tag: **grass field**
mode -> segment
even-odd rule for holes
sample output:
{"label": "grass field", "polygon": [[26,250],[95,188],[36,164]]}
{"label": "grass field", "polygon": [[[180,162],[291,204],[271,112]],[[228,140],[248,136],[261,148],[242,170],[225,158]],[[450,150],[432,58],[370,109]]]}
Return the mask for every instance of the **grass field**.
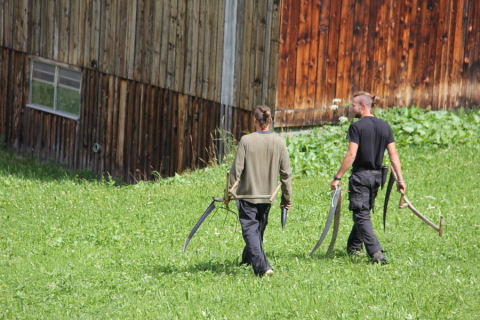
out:
{"label": "grass field", "polygon": [[278,203],[273,207],[266,233],[265,250],[276,272],[273,277],[256,278],[250,268],[237,266],[243,243],[236,216],[220,210],[207,220],[192,240],[186,253],[182,253],[183,244],[192,227],[214,196],[222,196],[226,166],[220,166],[156,182],[119,187],[111,180],[96,181],[88,172],[72,173],[51,164],[40,165],[30,161],[0,150],[0,319],[480,319],[479,253],[480,241],[480,155],[478,150],[458,146],[449,148],[400,148],[408,197],[418,209],[437,224],[441,214],[446,218],[445,232],[443,238],[408,210],[397,208],[399,194],[395,192],[390,202],[386,234],[381,228],[384,191],[377,198],[377,212],[373,215],[374,225],[389,262],[387,266],[371,265],[365,255],[354,258],[347,256],[344,247],[352,223],[345,194],[339,235],[333,256],[324,257],[330,236],[313,257],[308,255],[318,238],[326,218],[330,197],[328,177],[301,177],[293,180],[294,200],[285,231],[281,229]]}

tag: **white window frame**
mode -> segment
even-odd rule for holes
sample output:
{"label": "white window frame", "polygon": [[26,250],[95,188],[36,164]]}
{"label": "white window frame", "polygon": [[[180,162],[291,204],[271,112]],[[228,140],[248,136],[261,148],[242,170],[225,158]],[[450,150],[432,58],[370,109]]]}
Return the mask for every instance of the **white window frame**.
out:
{"label": "white window frame", "polygon": [[[81,111],[81,93],[83,81],[82,76],[81,68],[58,62],[50,60],[35,56],[29,56],[30,60],[30,77],[29,82],[30,86],[29,91],[29,102],[27,105],[27,107],[58,115],[75,120],[79,120]],[[59,71],[60,68],[69,70],[74,71],[79,73],[81,78],[80,82],[80,86],[78,90],[80,97],[79,113],[78,115],[62,111],[57,109],[57,103],[58,91],[59,83],[58,85]],[[50,65],[55,67],[54,84],[53,82],[54,92],[54,98],[53,96],[54,104],[53,109],[48,107],[33,103],[32,104],[33,78],[33,65],[35,61]],[[65,86],[60,86],[71,90],[76,91],[76,88],[69,87]],[[35,78],[35,81],[43,82],[40,80]],[[44,82],[50,84],[50,82]]]}

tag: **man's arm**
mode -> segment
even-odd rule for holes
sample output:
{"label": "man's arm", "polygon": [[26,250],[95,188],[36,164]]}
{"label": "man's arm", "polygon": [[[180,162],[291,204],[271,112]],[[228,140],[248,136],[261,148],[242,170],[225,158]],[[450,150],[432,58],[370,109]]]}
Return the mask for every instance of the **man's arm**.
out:
{"label": "man's arm", "polygon": [[[358,144],[350,141],[349,144],[348,149],[340,167],[335,176],[340,179],[345,173],[352,165],[356,157],[356,156],[358,149]],[[331,190],[335,190],[339,184],[339,180],[333,180],[330,185]]]}
{"label": "man's arm", "polygon": [[394,142],[393,142],[387,145],[387,152],[388,150],[390,160],[394,170],[397,176],[397,188],[398,192],[405,193],[406,187],[405,182],[404,184],[401,168],[400,160],[397,152],[396,147]]}

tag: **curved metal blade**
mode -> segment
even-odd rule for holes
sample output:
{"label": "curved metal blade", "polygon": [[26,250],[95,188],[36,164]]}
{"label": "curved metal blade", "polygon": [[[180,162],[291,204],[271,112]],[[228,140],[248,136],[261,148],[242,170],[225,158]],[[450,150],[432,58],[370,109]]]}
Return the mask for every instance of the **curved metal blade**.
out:
{"label": "curved metal blade", "polygon": [[281,221],[282,229],[284,229],[286,224],[287,218],[287,214],[288,210],[285,207],[281,207]]}
{"label": "curved metal blade", "polygon": [[326,223],[319,240],[313,250],[311,251],[310,255],[311,257],[320,246],[325,238],[327,233],[329,229],[335,213],[338,203],[338,199],[341,193],[341,188],[337,186],[337,189],[333,192],[332,199],[329,212]]}
{"label": "curved metal blade", "polygon": [[186,240],[183,248],[183,252],[185,252],[188,245],[191,239],[199,228],[202,223],[215,208],[215,204],[216,200],[214,199],[206,210],[202,215],[198,221],[193,228]]}
{"label": "curved metal blade", "polygon": [[383,225],[384,233],[386,230],[386,220],[388,204],[389,200],[393,185],[395,180],[393,172],[391,172],[389,179],[385,196],[384,206],[383,213]]}
{"label": "curved metal blade", "polygon": [[328,256],[333,250],[336,240],[338,233],[340,223],[341,207],[341,203],[342,197],[340,193],[338,200],[336,210],[335,209],[334,223],[332,236],[330,244],[326,254]]}

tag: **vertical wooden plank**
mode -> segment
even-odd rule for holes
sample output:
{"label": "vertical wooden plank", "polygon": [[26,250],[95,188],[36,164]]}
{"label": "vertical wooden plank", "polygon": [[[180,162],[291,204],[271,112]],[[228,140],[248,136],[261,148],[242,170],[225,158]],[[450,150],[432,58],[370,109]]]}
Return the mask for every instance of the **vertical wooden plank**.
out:
{"label": "vertical wooden plank", "polygon": [[[127,84],[128,84],[126,80],[120,80],[120,87],[118,109],[118,121],[117,134],[116,157],[115,159],[116,163],[116,173],[120,176],[124,171],[124,156],[126,147],[125,144],[125,136],[126,104],[127,88]],[[125,175],[122,176],[125,178]]]}
{"label": "vertical wooden plank", "polygon": [[92,36],[92,30],[94,17],[93,19],[92,14],[92,6],[93,0],[83,0],[81,9],[83,12],[84,17],[83,32],[83,40],[84,46],[83,44],[82,52],[83,60],[79,62],[79,66],[80,65],[87,68],[92,68],[91,63],[91,58],[90,47],[93,40],[91,36]]}
{"label": "vertical wooden plank", "polygon": [[417,0],[412,0],[412,22],[410,26],[408,48],[409,46],[408,55],[408,63],[406,80],[409,86],[406,93],[406,100],[409,106],[417,104],[414,93],[415,93],[415,72],[418,48],[419,44],[419,39],[420,35],[418,25],[419,27],[419,18],[420,10],[418,10],[418,4]]}
{"label": "vertical wooden plank", "polygon": [[107,68],[105,72],[113,74],[118,70],[117,66],[115,64],[118,60],[119,43],[117,34],[118,32],[117,20],[118,13],[119,1],[112,0],[109,4],[108,8],[109,14],[109,21],[107,37],[104,40],[108,42],[108,49],[105,53],[105,63]]}
{"label": "vertical wooden plank", "polygon": [[469,63],[469,56],[472,44],[472,41],[468,30],[472,28],[470,21],[468,20],[470,7],[475,5],[469,1],[465,1],[463,6],[462,19],[462,27],[461,38],[462,52],[460,55],[460,77],[459,90],[460,94],[456,100],[457,104],[456,107],[463,107],[468,106],[468,102],[466,99]]}
{"label": "vertical wooden plank", "polygon": [[203,53],[203,59],[199,61],[202,65],[202,73],[198,75],[200,75],[201,92],[200,95],[202,98],[211,100],[211,97],[209,95],[212,79],[210,78],[210,74],[211,66],[214,65],[214,61],[211,61],[211,53],[214,48],[214,25],[212,24],[213,16],[213,11],[215,7],[210,1],[205,1],[200,8],[203,26],[204,33],[203,45],[202,49]]}
{"label": "vertical wooden plank", "polygon": [[14,7],[13,36],[13,48],[18,51],[26,52],[27,50],[28,29],[30,25],[30,21],[29,20],[30,16],[29,11],[28,0],[15,0],[14,3]]}
{"label": "vertical wooden plank", "polygon": [[400,14],[398,13],[402,10],[401,2],[397,2],[396,0],[392,0],[389,4],[387,25],[388,27],[387,42],[385,80],[385,90],[383,98],[383,102],[385,106],[391,106],[398,105],[395,93],[397,89],[397,77],[401,52],[399,49],[398,41],[400,34],[398,25]]}
{"label": "vertical wooden plank", "polygon": [[242,74],[243,68],[246,67],[243,62],[245,54],[243,48],[245,27],[245,13],[246,1],[237,1],[236,14],[235,51],[233,60],[235,63],[233,74],[234,74],[233,89],[234,91],[232,95],[233,97],[233,105],[240,108],[244,108],[243,103],[241,100],[243,75]]}
{"label": "vertical wooden plank", "polygon": [[414,58],[410,55],[411,51],[410,44],[410,36],[411,26],[415,20],[416,7],[412,3],[408,2],[409,3],[404,3],[401,17],[399,23],[399,42],[398,49],[400,52],[400,57],[398,74],[397,79],[398,77],[397,98],[396,96],[397,105],[402,106],[408,106],[410,101],[410,87],[407,81],[409,60],[410,61]]}
{"label": "vertical wooden plank", "polygon": [[192,119],[190,141],[189,141],[192,149],[191,160],[189,164],[193,169],[197,169],[200,165],[199,161],[200,149],[199,150],[200,144],[199,142],[201,133],[199,130],[199,120],[200,116],[198,98],[192,97],[190,102],[191,106],[191,110]]}
{"label": "vertical wooden plank", "polygon": [[[41,1],[34,1],[30,3],[31,8],[30,13],[31,24],[29,28],[28,39],[29,39],[28,43],[29,47],[27,48],[28,52],[34,55],[38,55],[40,50],[41,30],[40,22],[41,22]],[[3,16],[2,12],[3,4],[0,4],[0,16]],[[3,32],[0,31],[0,43],[2,43],[1,39],[3,36]],[[2,25],[2,21],[0,21],[0,26]]]}
{"label": "vertical wooden plank", "polygon": [[66,31],[70,37],[69,38],[69,45],[65,44],[68,48],[68,55],[64,61],[74,65],[76,65],[76,58],[78,54],[77,51],[80,49],[79,44],[79,35],[80,29],[79,31],[80,9],[80,1],[72,1],[71,4],[69,17],[70,19],[68,27]]}
{"label": "vertical wooden plank", "polygon": [[425,63],[425,58],[427,49],[428,27],[427,23],[428,9],[427,4],[429,3],[420,1],[419,0],[417,9],[418,13],[418,23],[417,44],[416,42],[417,48],[415,58],[415,70],[414,77],[412,85],[414,89],[413,90],[413,96],[414,104],[418,106],[423,107],[423,95],[422,90],[424,89],[425,71],[426,66]]}
{"label": "vertical wooden plank", "polygon": [[[336,84],[339,53],[338,50],[340,39],[341,8],[343,2],[339,1],[332,1],[331,3],[329,19],[329,30],[326,61],[326,77],[324,97],[326,105],[331,105],[332,100],[337,97],[337,88]],[[332,115],[331,109],[326,109],[326,113],[322,114],[330,119]]]}
{"label": "vertical wooden plank", "polygon": [[110,50],[109,46],[110,44],[109,38],[111,21],[111,17],[110,2],[111,0],[100,1],[101,9],[100,7],[101,16],[99,30],[99,36],[98,59],[98,71],[108,73],[107,58],[108,54]]}
{"label": "vertical wooden plank", "polygon": [[105,99],[106,107],[105,132],[104,158],[104,172],[108,174],[109,172],[111,175],[113,166],[112,162],[114,149],[112,139],[113,141],[113,119],[114,97],[114,86],[115,82],[113,76],[107,76],[106,82],[108,82],[108,85],[106,89]]}
{"label": "vertical wooden plank", "polygon": [[[298,34],[296,38],[296,44],[297,56],[295,68],[296,72],[294,86],[294,109],[307,109],[308,91],[308,79],[310,59],[309,55],[312,38],[311,34],[312,20],[310,1],[306,0],[301,0],[297,5],[299,7]],[[297,125],[303,126],[305,119],[304,120],[305,112],[299,112],[295,114],[300,117],[296,119]]]}
{"label": "vertical wooden plank", "polygon": [[13,87],[13,104],[11,105],[12,109],[12,124],[10,133],[12,145],[14,149],[19,150],[22,141],[21,132],[23,132],[22,128],[23,118],[23,105],[22,101],[23,93],[23,80],[24,72],[23,68],[24,64],[24,58],[22,54],[14,51],[11,53],[14,57],[14,65],[13,74],[14,78]]}
{"label": "vertical wooden plank", "polygon": [[187,0],[179,0],[177,6],[176,34],[176,37],[175,41],[176,45],[175,58],[175,67],[173,83],[173,87],[176,91],[183,92],[183,88],[185,72],[185,67],[186,47],[187,43],[185,37],[187,30],[185,23],[186,23],[186,17],[187,11],[186,4]]}
{"label": "vertical wooden plank", "polygon": [[[127,101],[126,119],[125,132],[125,144],[126,148],[125,153],[125,166],[124,171],[127,171],[133,174],[135,173],[134,169],[136,158],[136,150],[137,143],[135,138],[138,133],[137,126],[137,118],[136,113],[139,107],[140,107],[137,101],[137,88],[138,84],[134,81],[128,81],[128,90],[126,99]],[[130,181],[132,177],[128,175],[128,181]]]}
{"label": "vertical wooden plank", "polygon": [[166,77],[166,81],[165,85],[167,89],[175,90],[175,77],[177,76],[175,73],[175,62],[177,50],[177,38],[176,34],[177,30],[178,15],[177,0],[171,0],[170,3],[169,22],[168,45]]}
{"label": "vertical wooden plank", "polygon": [[188,100],[186,95],[178,94],[177,105],[177,119],[176,117],[177,125],[177,129],[176,150],[178,154],[176,162],[175,172],[181,173],[184,169],[184,158],[186,143],[186,133],[185,135],[186,128],[185,124]]}
{"label": "vertical wooden plank", "polygon": [[[279,49],[278,65],[277,84],[276,107],[276,111],[285,110],[287,107],[286,103],[287,87],[288,63],[290,58],[289,43],[292,39],[289,35],[289,30],[292,26],[290,21],[292,12],[291,8],[293,0],[283,0],[281,8],[281,19],[279,31]],[[284,122],[277,114],[275,117],[275,126],[282,126]]]}
{"label": "vertical wooden plank", "polygon": [[176,171],[178,159],[178,153],[179,151],[176,144],[178,137],[179,131],[178,133],[178,128],[177,117],[179,105],[178,104],[178,93],[172,91],[170,97],[171,104],[170,105],[171,110],[169,115],[170,117],[170,128],[169,126],[170,131],[171,143],[170,143],[168,152],[170,156],[169,167],[169,175],[174,175]]}
{"label": "vertical wooden plank", "polygon": [[171,25],[170,21],[171,21],[170,13],[171,7],[169,1],[163,2],[162,29],[162,39],[160,55],[160,68],[159,75],[160,73],[159,86],[165,88],[167,87],[166,83],[167,77],[167,69],[168,57],[170,46],[169,41],[169,34],[170,34],[169,30]]}
{"label": "vertical wooden plank", "polygon": [[5,23],[5,3],[6,2],[2,1],[0,3],[0,46],[4,47],[5,46],[4,41]]}
{"label": "vertical wooden plank", "polygon": [[435,71],[435,44],[436,40],[435,36],[436,34],[435,29],[439,28],[437,23],[432,25],[430,22],[437,22],[439,17],[439,6],[437,1],[433,1],[429,3],[427,21],[429,21],[430,26],[427,32],[428,37],[426,39],[427,45],[427,49],[425,54],[424,63],[426,67],[425,69],[425,74],[423,78],[423,103],[423,107],[429,109],[434,108],[433,103],[434,96],[433,95],[435,83],[434,81]]}
{"label": "vertical wooden plank", "polygon": [[70,35],[76,31],[71,32],[70,18],[72,14],[70,6],[70,0],[63,0],[59,2],[61,7],[59,19],[60,19],[59,23],[60,27],[59,38],[59,48],[58,59],[63,62],[69,62],[68,56],[70,52],[74,50],[70,50]]}
{"label": "vertical wooden plank", "polygon": [[315,108],[312,121],[315,123],[319,123],[323,117],[327,103],[326,87],[327,83],[327,73],[328,51],[328,46],[330,31],[330,23],[331,1],[327,0],[318,8],[319,12],[319,23],[317,33],[318,31],[318,50],[316,54],[317,59],[316,70],[316,84],[314,100],[315,100]]}
{"label": "vertical wooden plank", "polygon": [[88,66],[91,68],[98,69],[100,60],[100,40],[104,31],[101,31],[103,18],[105,13],[102,9],[101,0],[91,0],[91,8],[90,15],[92,18],[92,25],[90,35],[90,45],[88,49],[88,54],[84,55],[88,58],[84,66]]}
{"label": "vertical wooden plank", "polygon": [[372,68],[372,86],[371,84],[372,92],[370,93],[384,97],[385,65],[385,61],[386,45],[387,41],[386,37],[387,31],[386,24],[387,26],[387,4],[384,2],[382,2],[377,9],[376,14],[376,22],[375,31],[374,50]]}
{"label": "vertical wooden plank", "polygon": [[154,169],[157,162],[156,151],[157,146],[156,135],[156,131],[158,130],[156,116],[157,116],[156,107],[155,109],[158,99],[157,88],[152,86],[148,87],[150,97],[148,107],[148,113],[146,116],[146,122],[148,126],[148,130],[146,136],[146,152],[145,150],[146,158],[144,167],[146,171],[145,173],[150,181],[153,177],[152,172]]}
{"label": "vertical wooden plank", "polygon": [[438,23],[435,40],[435,57],[434,76],[433,83],[434,81],[433,96],[433,108],[437,108],[442,105],[444,100],[443,96],[447,93],[443,91],[445,87],[445,73],[447,65],[448,47],[448,32],[450,23],[448,20],[451,13],[451,0],[443,1],[440,4],[438,19]]}
{"label": "vertical wooden plank", "polygon": [[137,14],[136,18],[137,24],[136,26],[137,30],[134,44],[135,46],[135,70],[133,78],[138,81],[142,81],[142,74],[144,70],[143,68],[145,59],[145,55],[144,53],[146,48],[144,47],[145,43],[145,38],[149,36],[145,32],[145,24],[149,24],[148,23],[145,18],[148,14],[145,7],[149,0],[138,0]]}
{"label": "vertical wooden plank", "polygon": [[338,56],[337,79],[337,84],[336,93],[334,98],[338,98],[343,101],[348,100],[352,93],[352,88],[351,84],[352,80],[351,74],[353,37],[353,32],[354,34],[353,25],[354,19],[351,18],[355,16],[355,3],[351,0],[343,0],[340,15],[340,29],[338,49],[339,53]]}
{"label": "vertical wooden plank", "polygon": [[215,63],[214,67],[215,73],[214,73],[212,82],[213,92],[212,100],[219,102],[221,101],[222,83],[222,68],[224,51],[225,29],[225,11],[226,1],[218,1],[218,9],[215,23],[217,24],[216,31],[216,44],[215,55],[213,58]]}
{"label": "vertical wooden plank", "polygon": [[266,33],[266,26],[267,12],[266,14],[267,5],[265,0],[260,0],[255,3],[256,10],[252,11],[254,26],[254,34],[252,38],[252,54],[251,74],[250,78],[251,84],[251,88],[248,93],[250,97],[251,104],[249,108],[250,110],[254,110],[256,106],[262,103],[261,96],[262,98],[262,91],[264,84],[264,80],[263,75],[265,58],[265,48],[267,44],[265,43]]}
{"label": "vertical wooden plank", "polygon": [[280,10],[281,0],[268,0],[267,15],[267,23],[266,30],[267,34],[265,42],[266,44],[264,69],[264,82],[262,96],[262,104],[266,104],[270,106],[275,113],[276,109],[277,81],[279,57],[279,44],[280,22]]}
{"label": "vertical wooden plank", "polygon": [[142,162],[143,149],[144,147],[143,142],[144,142],[143,138],[145,134],[144,130],[145,126],[145,84],[138,84],[136,103],[137,108],[135,114],[136,115],[135,122],[137,125],[134,134],[135,139],[134,141],[135,145],[132,145],[132,153],[135,152],[135,160],[136,161],[132,162],[133,167],[131,167],[131,174],[135,176],[137,180],[141,180],[141,175],[137,173],[137,169],[143,173],[141,164]]}
{"label": "vertical wooden plank", "polygon": [[[5,54],[8,49],[0,48],[0,139],[6,139],[6,126],[8,122],[7,115],[6,91],[6,87],[5,83],[8,77],[6,70],[6,66],[9,65],[5,59],[7,57]],[[0,3],[0,12],[1,14],[1,9],[4,3]]]}
{"label": "vertical wooden plank", "polygon": [[157,0],[149,0],[145,2],[145,11],[144,34],[144,49],[143,53],[144,57],[143,68],[141,80],[146,83],[151,84],[152,82],[150,75],[153,64],[152,57],[153,59],[153,42],[152,35],[154,31],[153,29],[154,23],[154,15],[153,17],[154,9],[154,3]]}
{"label": "vertical wooden plank", "polygon": [[162,92],[160,88],[154,86],[154,99],[152,102],[152,120],[154,121],[152,124],[150,134],[152,138],[152,141],[150,153],[152,158],[151,164],[151,168],[150,175],[154,171],[160,173],[161,157],[161,131],[162,133],[161,120],[162,111],[161,104],[161,94]]}
{"label": "vertical wooden plank", "polygon": [[451,100],[448,106],[449,109],[461,107],[465,105],[465,92],[466,88],[464,86],[466,82],[465,63],[465,44],[467,40],[467,28],[468,22],[466,18],[468,17],[468,4],[469,0],[461,0],[456,2],[457,7],[456,10],[456,17],[455,40],[453,55],[452,81],[453,85],[449,87],[452,89],[452,95]]}
{"label": "vertical wooden plank", "polygon": [[188,2],[187,0],[186,11],[185,52],[185,70],[184,81],[182,91],[190,95],[195,95],[196,74],[197,68],[197,60],[199,20],[199,0],[193,0]]}
{"label": "vertical wooden plank", "polygon": [[7,1],[2,3],[4,3],[3,20],[4,18],[3,31],[3,43],[5,47],[13,49],[14,36],[14,32],[15,16],[14,14],[15,10],[14,2],[12,1]]}
{"label": "vertical wooden plank", "polygon": [[[352,58],[350,74],[352,92],[360,91],[360,79],[363,78],[362,68],[365,64],[364,56],[366,48],[364,38],[365,32],[368,28],[368,11],[365,9],[369,7],[369,0],[366,0],[364,3],[360,2],[355,2],[354,14],[353,21]],[[344,97],[343,103],[350,101],[351,97]]]}
{"label": "vertical wooden plank", "polygon": [[78,28],[77,36],[74,59],[71,63],[78,66],[83,66],[85,46],[86,44],[85,39],[85,35],[88,30],[86,27],[86,22],[88,14],[86,10],[85,3],[89,0],[79,0],[78,13],[79,18],[78,19],[77,29]]}
{"label": "vertical wooden plank", "polygon": [[[163,13],[163,9],[162,2],[158,1],[154,1],[153,4],[154,8],[153,9],[154,23],[153,28],[152,53],[152,63],[150,79],[152,84],[156,86],[160,86],[160,79],[161,75],[160,70],[160,64],[161,56],[160,54],[161,50],[163,33],[161,32],[162,28],[163,20],[162,21]],[[193,48],[188,48],[191,50]]]}
{"label": "vertical wooden plank", "polygon": [[[317,85],[317,71],[318,59],[317,55],[319,43],[319,35],[320,29],[319,29],[321,6],[321,2],[311,2],[308,7],[308,14],[311,16],[309,25],[310,33],[310,40],[308,56],[307,67],[308,72],[307,79],[307,86],[306,95],[305,108],[309,109],[313,109],[316,105],[315,98],[315,93]],[[314,117],[314,111],[306,113],[305,125],[311,125]]]}
{"label": "vertical wooden plank", "polygon": [[127,14],[126,27],[127,33],[126,50],[125,48],[126,56],[125,61],[127,65],[126,69],[128,70],[128,78],[133,80],[136,66],[136,51],[135,51],[138,33],[137,30],[140,30],[137,24],[137,9],[140,4],[139,4],[137,0],[132,0],[127,2]]}
{"label": "vertical wooden plank", "polygon": [[480,15],[480,3],[474,1],[470,2],[467,29],[467,38],[464,63],[466,69],[464,73],[465,74],[466,82],[464,86],[465,90],[465,95],[466,106],[471,107],[480,105],[480,94],[478,89],[480,86],[480,42],[480,20],[475,18]]}
{"label": "vertical wooden plank", "polygon": [[171,175],[170,168],[171,157],[170,147],[173,137],[171,136],[172,120],[171,122],[172,104],[171,105],[172,97],[172,91],[167,90],[163,90],[162,97],[162,145],[162,151],[161,172],[162,176]]}
{"label": "vertical wooden plank", "polygon": [[128,11],[128,2],[122,1],[117,3],[116,12],[117,12],[116,21],[117,26],[116,39],[116,45],[118,42],[117,52],[114,63],[115,67],[115,74],[121,77],[128,78],[128,67],[127,62],[129,57],[127,51],[128,43],[127,41],[129,30],[127,30],[128,22],[127,20],[130,13]]}

